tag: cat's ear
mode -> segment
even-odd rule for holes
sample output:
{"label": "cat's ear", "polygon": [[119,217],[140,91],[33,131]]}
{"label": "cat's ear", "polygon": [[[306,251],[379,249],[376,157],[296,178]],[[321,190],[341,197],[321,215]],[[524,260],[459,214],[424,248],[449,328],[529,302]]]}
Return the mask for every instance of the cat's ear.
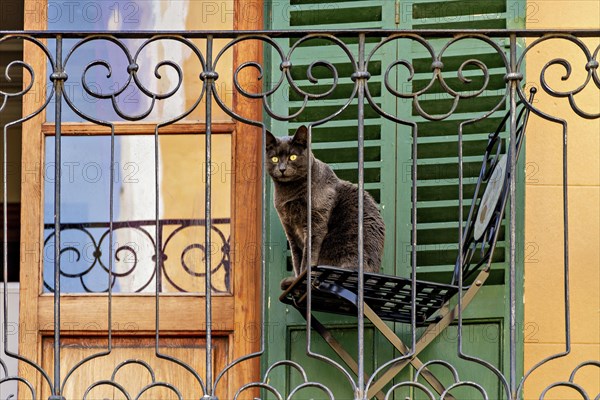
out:
{"label": "cat's ear", "polygon": [[266,130],[266,149],[269,149],[276,146],[277,144],[277,138],[268,130]]}
{"label": "cat's ear", "polygon": [[308,130],[306,126],[302,124],[297,130],[294,135],[292,142],[294,144],[302,147],[305,148],[307,147],[308,135]]}

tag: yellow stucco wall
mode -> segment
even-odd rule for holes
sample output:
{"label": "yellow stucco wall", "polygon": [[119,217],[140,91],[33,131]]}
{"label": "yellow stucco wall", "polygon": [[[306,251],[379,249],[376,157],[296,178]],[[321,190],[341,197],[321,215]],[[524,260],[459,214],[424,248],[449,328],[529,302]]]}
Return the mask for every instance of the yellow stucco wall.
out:
{"label": "yellow stucco wall", "polygon": [[[540,89],[536,106],[542,111],[567,120],[568,168],[570,298],[571,310],[571,354],[548,363],[532,374],[525,384],[525,399],[538,399],[547,386],[558,381],[567,381],[574,368],[585,360],[600,360],[600,156],[600,120],[584,120],[573,113],[567,100],[550,97]],[[525,298],[524,329],[525,347],[524,362],[526,371],[545,357],[565,351],[565,327],[563,252],[562,169],[563,134],[561,125],[533,117],[528,128],[526,148],[525,259]],[[576,1],[563,0],[543,1],[536,0],[527,2],[529,12],[526,25],[528,29],[549,29],[600,28],[600,2],[592,0]],[[559,57],[569,60],[573,69],[572,76],[565,81],[560,81],[566,70],[559,66],[551,67],[547,73],[550,85],[559,90],[575,89],[586,80],[585,57],[580,49],[564,40],[553,40],[537,46],[527,54],[526,81],[539,87],[541,70],[546,62]],[[600,391],[600,367],[586,367],[576,374],[574,381],[587,391],[589,398],[595,398]],[[580,108],[589,113],[600,113],[600,93],[592,81],[575,99]],[[554,388],[547,394],[546,399],[581,399],[581,395],[568,388]],[[598,45],[598,39],[585,41],[592,54]]]}

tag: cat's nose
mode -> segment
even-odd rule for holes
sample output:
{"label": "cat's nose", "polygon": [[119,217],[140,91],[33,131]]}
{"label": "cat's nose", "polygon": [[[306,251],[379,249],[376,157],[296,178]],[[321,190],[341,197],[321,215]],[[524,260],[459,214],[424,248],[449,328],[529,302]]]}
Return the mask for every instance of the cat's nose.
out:
{"label": "cat's nose", "polygon": [[279,164],[278,165],[278,169],[279,169],[281,173],[285,172],[286,168],[286,165],[282,163],[281,163]]}

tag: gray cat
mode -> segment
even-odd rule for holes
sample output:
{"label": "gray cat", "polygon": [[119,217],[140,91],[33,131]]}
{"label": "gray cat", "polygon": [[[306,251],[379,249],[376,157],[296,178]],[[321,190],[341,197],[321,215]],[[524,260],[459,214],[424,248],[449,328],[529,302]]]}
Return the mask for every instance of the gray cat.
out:
{"label": "gray cat", "polygon": [[[339,179],[328,165],[317,159],[307,149],[308,129],[304,126],[300,126],[293,137],[277,138],[267,131],[266,146],[266,168],[274,183],[274,204],[290,244],[295,277],[305,270],[309,261],[306,244],[307,236],[307,177],[309,160],[312,164],[312,253],[310,257],[311,266],[325,265],[351,269],[358,269],[358,187],[350,182]],[[364,271],[379,273],[384,245],[385,227],[375,201],[366,191],[364,201]],[[281,283],[282,290],[286,288],[294,278],[286,278]]]}

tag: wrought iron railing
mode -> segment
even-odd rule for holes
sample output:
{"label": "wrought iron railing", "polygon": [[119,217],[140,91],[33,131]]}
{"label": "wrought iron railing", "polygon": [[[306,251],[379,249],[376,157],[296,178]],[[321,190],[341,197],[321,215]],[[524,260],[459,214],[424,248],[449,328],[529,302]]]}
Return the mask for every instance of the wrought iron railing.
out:
{"label": "wrought iron railing", "polygon": [[[0,45],[13,41],[26,42],[44,55],[48,68],[47,77],[37,74],[33,66],[22,60],[11,62],[3,73],[9,80],[18,68],[31,77],[22,90],[11,92],[0,90],[0,113],[12,99],[27,96],[35,84],[50,82],[49,89],[39,108],[4,126],[4,160],[9,129],[30,120],[52,104],[56,134],[55,160],[61,160],[61,133],[64,113],[68,110],[83,120],[111,128],[111,165],[115,164],[113,121],[93,115],[65,90],[65,83],[79,78],[69,71],[77,50],[86,46],[110,46],[124,60],[114,65],[107,59],[93,60],[84,67],[79,81],[86,97],[109,103],[116,119],[128,121],[151,121],[155,126],[155,159],[158,166],[158,130],[183,119],[202,106],[206,112],[206,217],[192,223],[205,225],[205,236],[197,240],[199,246],[210,247],[211,233],[221,221],[212,220],[213,200],[211,196],[211,141],[214,105],[239,122],[260,127],[267,127],[262,120],[247,117],[226,102],[217,82],[223,73],[224,55],[243,42],[258,41],[269,49],[281,73],[270,80],[263,79],[268,72],[260,60],[243,60],[233,67],[233,86],[240,97],[261,102],[265,113],[274,120],[291,121],[303,114],[310,102],[326,100],[342,80],[351,82],[352,88],[344,102],[323,118],[308,122],[311,129],[333,120],[352,105],[357,107],[356,123],[358,150],[358,187],[364,189],[365,108],[369,107],[383,118],[412,129],[412,240],[410,281],[413,289],[412,310],[415,314],[414,293],[417,283],[416,246],[417,228],[417,140],[419,133],[414,118],[430,121],[449,120],[463,100],[476,99],[486,91],[491,73],[485,63],[474,56],[465,60],[458,68],[457,77],[464,90],[449,85],[444,75],[445,52],[453,44],[469,40],[484,44],[494,50],[502,61],[505,82],[500,101],[479,115],[461,124],[458,130],[458,210],[459,266],[463,243],[463,126],[487,118],[508,103],[509,157],[510,185],[508,196],[510,207],[508,222],[509,347],[508,374],[462,348],[462,309],[458,309],[458,356],[492,372],[500,384],[504,399],[521,399],[527,379],[543,365],[570,354],[571,348],[571,328],[569,272],[567,165],[567,121],[529,101],[523,82],[525,59],[543,43],[549,41],[572,44],[579,50],[583,65],[574,65],[559,54],[544,65],[534,81],[546,96],[567,99],[571,110],[581,118],[598,119],[600,115],[579,102],[578,97],[583,91],[600,89],[598,54],[600,47],[589,48],[585,38],[599,38],[600,32],[590,30],[555,32],[528,30],[487,30],[425,31],[348,30],[304,33],[295,31],[233,32],[107,32],[0,32]],[[535,116],[561,125],[563,130],[563,206],[564,234],[564,342],[558,352],[540,360],[520,376],[517,372],[517,345],[519,329],[516,318],[517,289],[516,142],[516,105],[520,100]],[[392,72],[403,68],[411,81],[416,71],[410,59],[398,59],[382,67],[384,88],[395,98],[411,100],[416,114],[408,118],[383,110],[370,90],[370,63],[384,45],[403,40],[422,46],[431,56],[430,82],[423,89],[404,91],[392,78]],[[37,384],[7,371],[4,360],[13,357],[39,372],[41,384],[51,393],[50,399],[60,400],[66,382],[75,370],[88,361],[109,354],[103,352],[83,360],[66,373],[61,368],[60,348],[61,284],[65,277],[60,267],[64,252],[74,249],[54,245],[52,279],[43,283],[54,295],[53,376],[38,363],[5,348],[0,385],[20,381],[20,390],[29,391],[32,398],[39,398]],[[177,42],[185,47],[200,65],[201,87],[188,108],[159,121],[151,120],[157,105],[175,98],[184,83],[184,68],[174,59],[157,60],[151,70],[159,81],[163,70],[175,75],[170,88],[162,92],[146,82],[139,57],[151,44],[162,42]],[[220,371],[214,371],[211,324],[213,285],[210,280],[214,270],[210,252],[205,252],[205,305],[206,329],[206,377],[190,365],[160,353],[157,342],[156,355],[186,369],[199,383],[202,391],[195,398],[215,399],[216,387],[233,367],[247,360],[262,357],[266,351],[265,329],[261,329],[260,350],[232,361]],[[302,366],[293,359],[266,366],[263,380],[235,388],[235,397],[254,387],[279,399],[290,398],[305,387],[320,389],[324,398],[334,398],[332,391],[321,383],[309,380]],[[341,50],[352,70],[348,73],[339,72],[331,61],[319,59],[310,63],[306,72],[308,82],[319,82],[312,74],[318,66],[330,71],[329,87],[316,94],[298,85],[293,75],[295,54],[306,42],[318,39]],[[364,279],[358,278],[357,374],[353,375],[345,366],[315,351],[310,339],[311,319],[307,318],[307,354],[336,367],[345,376],[357,399],[364,399],[372,381],[365,378],[365,359]],[[114,221],[114,172],[111,168],[109,222],[101,224],[64,224],[61,219],[61,178],[54,181],[54,223],[46,226],[55,243],[61,243],[61,235],[68,229],[103,228],[102,238],[112,247],[115,232],[132,224]],[[595,393],[589,393],[574,379],[583,367],[600,367],[597,359],[580,364],[568,378],[556,377],[539,396],[541,400],[554,387],[569,387],[583,399],[599,398]],[[304,383],[282,394],[269,383],[269,375],[278,367],[298,369]],[[109,298],[119,274],[114,268],[115,257],[125,248],[111,248],[106,261],[101,261],[100,243],[96,242],[93,259],[106,274],[106,291]],[[452,99],[450,109],[440,114],[427,112],[420,100],[435,83]],[[271,105],[272,95],[284,88],[299,97],[302,105],[288,114],[278,114]],[[99,90],[90,77],[92,70],[102,70],[107,78],[120,71],[126,78],[125,83],[109,90]],[[547,76],[551,68],[563,68],[563,81],[569,81],[575,68],[583,72],[573,89],[556,88]],[[480,383],[459,381],[457,369],[443,360],[431,361],[448,369],[455,380],[446,390],[469,385],[484,399],[490,398]],[[146,100],[144,109],[128,110],[119,100],[129,87],[135,87]],[[136,227],[154,227],[154,238],[161,237],[165,222],[160,220],[160,190],[157,183],[155,194],[156,220],[136,223]],[[386,399],[400,386],[408,386],[433,400],[434,393],[419,381],[420,368],[415,376],[388,389]],[[154,240],[154,278],[165,274],[163,263],[167,239]],[[418,328],[413,319],[410,325],[411,351],[381,365],[374,373],[412,358]],[[239,77],[249,69],[260,74],[255,90],[241,85]],[[133,398],[113,378],[90,383],[88,391],[99,385],[109,385],[128,398]],[[474,90],[464,72],[470,68],[480,74],[482,85]],[[228,269],[228,239],[219,234],[222,240],[222,268]],[[153,382],[141,391],[140,395],[153,386],[169,387],[177,398],[183,397],[170,383]],[[265,259],[267,250],[262,247],[263,273],[257,280],[265,292]],[[459,273],[457,284],[459,294],[467,287]],[[262,216],[262,240],[266,243],[266,216]],[[260,323],[266,319],[266,299],[261,305]],[[267,181],[263,178],[263,204],[267,204]],[[6,237],[5,233],[4,283],[7,279]],[[4,169],[4,204],[7,200],[7,176]],[[55,162],[55,176],[61,177],[61,162]],[[221,50],[215,51],[216,40],[227,41]],[[311,310],[311,290],[308,284],[307,310]],[[431,45],[434,38],[445,42],[441,47]],[[358,277],[365,267],[359,255]],[[307,221],[308,237],[312,236],[310,217]],[[154,279],[157,293],[161,291],[159,279]],[[498,42],[508,40],[508,52]],[[130,358],[123,363],[144,363]],[[8,314],[6,297],[3,314]],[[8,328],[5,317],[4,341]],[[44,39],[52,40],[52,46],[45,44]],[[288,39],[295,39],[287,50]],[[4,230],[8,218],[4,212]],[[523,48],[521,39],[529,40]],[[355,45],[345,44],[351,38]],[[204,48],[197,44],[201,38]]]}
{"label": "wrought iron railing", "polygon": [[[78,282],[72,292],[97,293],[107,293],[109,284],[113,292],[122,292],[140,293],[155,289],[151,286],[157,285],[159,292],[172,292],[185,293],[194,292],[194,287],[200,287],[200,282],[193,282],[205,278],[205,272],[196,265],[191,265],[194,260],[196,264],[203,264],[207,251],[211,251],[214,258],[218,256],[218,263],[210,268],[210,273],[213,277],[210,290],[215,293],[231,293],[231,282],[230,239],[222,230],[223,226],[229,226],[230,222],[229,218],[211,220],[212,229],[215,235],[212,241],[214,250],[205,248],[203,243],[186,241],[179,254],[170,254],[168,246],[178,234],[195,227],[205,228],[205,220],[184,219],[174,220],[158,220],[158,236],[153,236],[156,226],[156,220],[112,222],[112,232],[135,231],[139,236],[125,243],[114,243],[112,253],[117,263],[122,262],[126,266],[121,270],[109,270],[107,238],[111,232],[109,223],[61,223],[61,235],[68,231],[74,233],[72,240],[61,245],[62,264],[79,264],[71,270],[64,268],[60,271],[63,288],[69,279]],[[54,248],[56,235],[52,224],[45,224],[46,234],[43,253],[48,254]],[[142,280],[132,286],[128,284],[128,290],[119,289],[120,284],[130,280],[135,275],[143,276]],[[53,282],[44,279],[44,288],[54,293]],[[49,276],[53,276],[53,260],[49,260],[49,266],[45,269]],[[103,283],[102,288],[95,288],[87,282]],[[144,241],[146,246],[152,251],[143,257]],[[157,258],[160,265],[158,272],[152,267]],[[173,275],[178,275],[178,270],[184,277],[177,280]],[[194,257],[190,257],[195,252],[200,252]],[[160,253],[153,253],[158,248]],[[110,274],[111,280],[106,282]],[[165,286],[171,287],[168,291]],[[170,256],[174,261],[169,261]]]}

